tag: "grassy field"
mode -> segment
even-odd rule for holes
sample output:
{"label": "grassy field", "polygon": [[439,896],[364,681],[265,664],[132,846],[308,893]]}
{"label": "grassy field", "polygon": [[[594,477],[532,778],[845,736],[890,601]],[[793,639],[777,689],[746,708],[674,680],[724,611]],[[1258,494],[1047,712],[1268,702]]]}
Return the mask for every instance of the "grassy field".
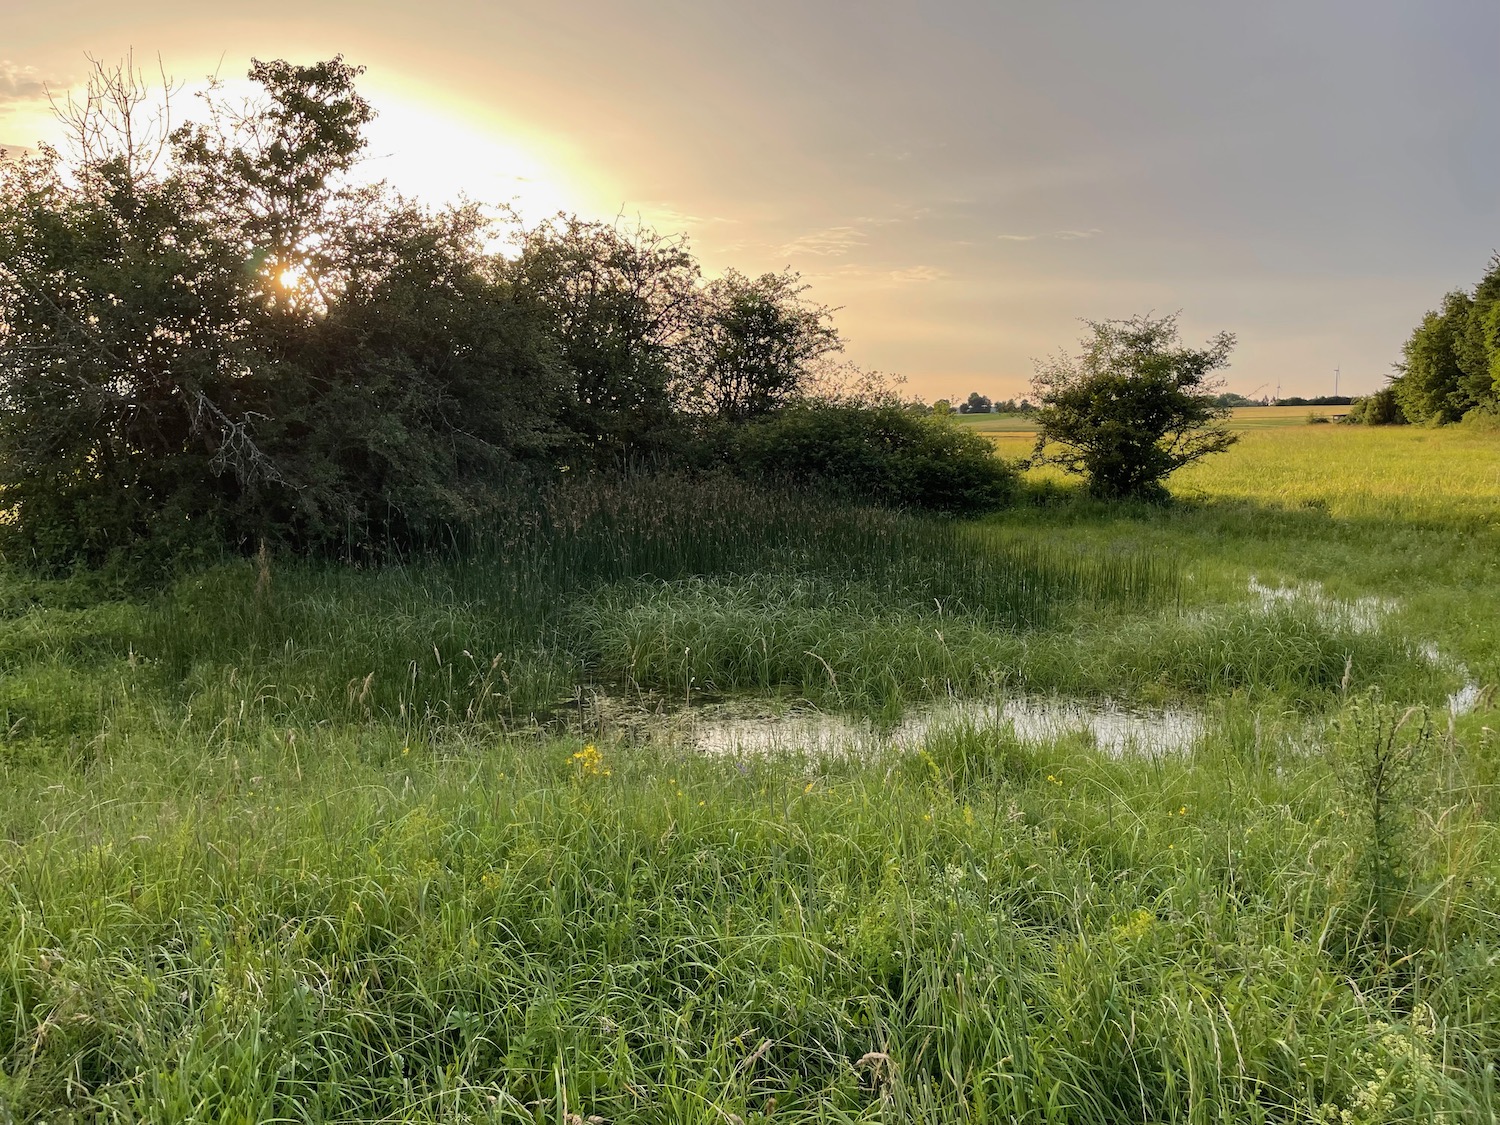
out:
{"label": "grassy field", "polygon": [[[1237,431],[1307,425],[1311,417],[1332,418],[1344,414],[1348,408],[1340,406],[1269,406],[1232,409],[1229,426]],[[969,414],[953,414],[953,418],[962,425],[981,433],[991,434],[1036,433],[1036,426],[1030,418],[1019,415]]]}
{"label": "grassy field", "polygon": [[[1229,428],[1242,434],[1271,430],[1280,431],[1294,428],[1299,436],[1288,444],[1300,450],[1305,446],[1303,430],[1312,429],[1322,431],[1334,428],[1330,426],[1309,427],[1308,421],[1311,416],[1331,418],[1345,411],[1345,407],[1256,407],[1234,409],[1229,420]],[[977,415],[954,415],[961,426],[988,436],[1002,457],[1021,458],[1029,455],[1033,448],[1036,431],[1035,423],[1027,417],[1008,415]]]}
{"label": "grassy field", "polygon": [[[559,1122],[1485,1122],[1500,1114],[1500,843],[1494,701],[1500,658],[1500,442],[1469,431],[1293,426],[1252,431],[1226,456],[1181,474],[1170,508],[1099,506],[1058,488],[984,522],[956,525],[685,481],[583,482],[523,507],[508,527],[451,555],[373,570],[247,560],[187,577],[155,596],[117,594],[87,575],[50,583],[11,573],[0,587],[0,870],[0,1120]],[[922,744],[860,754],[717,758],[589,722],[579,703],[599,691],[644,710],[726,697],[845,710],[887,722],[933,698],[1055,694],[1195,712],[1206,733],[1191,754],[1105,754],[1082,732],[1029,741],[1004,722],[957,721],[929,730]]]}

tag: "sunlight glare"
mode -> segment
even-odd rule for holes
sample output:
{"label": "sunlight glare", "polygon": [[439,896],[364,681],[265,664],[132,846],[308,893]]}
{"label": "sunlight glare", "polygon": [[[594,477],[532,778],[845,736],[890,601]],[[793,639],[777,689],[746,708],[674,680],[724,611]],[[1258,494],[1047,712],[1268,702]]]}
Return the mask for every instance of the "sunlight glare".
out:
{"label": "sunlight glare", "polygon": [[522,138],[498,123],[483,122],[452,107],[427,104],[391,90],[372,90],[369,96],[379,114],[368,131],[370,142],[363,171],[372,179],[385,178],[400,190],[431,204],[454,203],[463,197],[487,205],[510,205],[529,225],[561,211],[583,213],[593,210],[583,175],[566,166],[571,162],[548,149],[556,146]]}

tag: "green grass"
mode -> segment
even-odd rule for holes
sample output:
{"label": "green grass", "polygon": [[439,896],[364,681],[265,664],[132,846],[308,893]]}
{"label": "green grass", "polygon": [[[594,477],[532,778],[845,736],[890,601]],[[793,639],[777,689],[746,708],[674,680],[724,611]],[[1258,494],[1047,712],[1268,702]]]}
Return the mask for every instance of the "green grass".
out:
{"label": "green grass", "polygon": [[[1339,406],[1271,406],[1267,407],[1244,407],[1231,409],[1228,425],[1235,430],[1255,430],[1307,425],[1311,417],[1330,418],[1346,413],[1348,408]],[[1023,415],[967,414],[954,414],[950,416],[961,425],[985,434],[1035,434],[1037,427],[1032,417]]]}
{"label": "green grass", "polygon": [[[1442,701],[1463,677],[1500,682],[1500,453],[1472,432],[1303,427],[1252,433],[1229,454],[1173,481],[1183,502],[1169,508],[1103,507],[1063,494],[978,524],[936,522],[718,485],[585,480],[450,555],[375,569],[237,562],[190,577],[153,596],[111,594],[90,576],[48,583],[9,574],[0,588],[0,871],[0,1120],[458,1122],[1078,1121],[1483,1122],[1500,1114],[1500,877],[1493,700],[1450,723]],[[921,747],[858,758],[717,760],[605,730],[589,744],[567,733],[585,689],[678,703],[690,692],[736,693],[889,716],[925,698],[1016,690],[1201,708],[1207,737],[1193,755],[1110,758],[1080,736],[1027,746],[1002,724],[932,729]],[[1267,585],[1320,583],[1324,599],[1382,598],[1391,608],[1374,626],[1305,601],[1263,607],[1246,589],[1251,574]]]}

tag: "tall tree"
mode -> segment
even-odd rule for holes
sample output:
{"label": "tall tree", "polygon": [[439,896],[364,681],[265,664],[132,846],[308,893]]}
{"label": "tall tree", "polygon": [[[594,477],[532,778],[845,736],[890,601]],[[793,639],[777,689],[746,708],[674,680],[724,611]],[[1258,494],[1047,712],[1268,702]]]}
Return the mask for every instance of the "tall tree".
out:
{"label": "tall tree", "polygon": [[[225,540],[241,544],[277,534],[312,548],[380,536],[416,534],[498,503],[497,482],[510,467],[545,450],[560,370],[544,328],[516,298],[475,209],[429,212],[378,186],[357,186],[349,178],[371,113],[353,87],[360,70],[336,59],[306,67],[256,62],[250,72],[263,94],[249,103],[231,103],[212,93],[206,122],[175,131],[163,168],[142,168],[124,129],[109,146],[95,128],[70,165],[53,151],[0,171],[0,480],[12,517],[2,531],[23,549],[57,562],[150,544],[171,554]],[[129,92],[105,90],[84,104],[130,105]],[[95,81],[122,80],[106,69]]]}
{"label": "tall tree", "polygon": [[843,348],[828,309],[805,300],[806,286],[794,272],[770,273],[752,278],[731,269],[702,289],[692,326],[680,352],[681,397],[692,406],[726,421],[739,422],[767,415],[808,389],[819,361]]}
{"label": "tall tree", "polygon": [[651,448],[663,440],[672,427],[673,356],[695,316],[698,268],[683,239],[663,236],[651,230],[559,217],[523,233],[510,276],[521,299],[533,309],[558,341],[571,377],[561,422],[578,438],[586,456],[606,460]]}
{"label": "tall tree", "polygon": [[1500,254],[1491,259],[1487,272],[1474,289],[1467,315],[1455,342],[1455,348],[1463,393],[1477,404],[1495,403],[1500,382]]}
{"label": "tall tree", "polygon": [[1429,421],[1452,422],[1460,420],[1476,403],[1460,359],[1460,345],[1465,339],[1473,304],[1469,295],[1460,290],[1446,294],[1440,310],[1429,311],[1403,346],[1402,359],[1397,368],[1399,374],[1392,383],[1397,400],[1405,416],[1413,422]]}

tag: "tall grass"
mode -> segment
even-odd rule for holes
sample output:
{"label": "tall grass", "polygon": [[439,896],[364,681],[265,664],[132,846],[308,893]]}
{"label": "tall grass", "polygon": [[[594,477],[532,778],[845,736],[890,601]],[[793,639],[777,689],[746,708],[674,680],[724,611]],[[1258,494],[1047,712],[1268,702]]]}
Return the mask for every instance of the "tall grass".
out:
{"label": "tall grass", "polygon": [[1438,852],[1450,881],[1413,908],[1414,958],[1397,971],[1350,945],[1363,906],[1357,850],[1321,760],[1286,754],[1256,765],[1217,740],[1199,762],[1109,762],[1080,747],[1024,748],[998,729],[936,731],[928,747],[902,763],[723,763],[607,746],[586,756],[573,744],[406,746],[387,734],[264,731],[222,753],[180,744],[111,745],[86,775],[44,770],[10,786],[0,810],[10,838],[0,860],[11,891],[0,914],[0,1049],[8,1062],[0,1095],[15,1118],[195,1121],[559,1121],[571,1114],[641,1122],[913,1120],[1482,1121],[1498,1109],[1491,1061],[1500,1047],[1492,966],[1494,830],[1463,774],[1431,804],[1447,817],[1411,843],[1425,875]]}
{"label": "tall grass", "polygon": [[[648,603],[662,583],[757,581],[760,575],[805,590],[829,623],[845,591],[858,587],[870,605],[909,609],[1003,633],[1036,630],[1096,606],[1150,607],[1172,602],[1178,581],[1176,569],[1142,553],[1050,551],[1042,537],[1019,543],[956,524],[719,481],[587,479],[523,505],[509,524],[447,553],[369,569],[276,561],[227,565],[184,580],[154,600],[72,609],[68,587],[12,601],[18,615],[0,637],[0,667],[39,669],[43,680],[60,683],[80,668],[109,699],[156,698],[181,706],[209,725],[261,718],[274,722],[397,721],[408,731],[464,722],[521,725],[547,717],[588,682],[630,683],[630,666],[601,657],[597,638],[643,608],[619,603],[633,591]],[[25,690],[0,690],[0,714],[20,734],[66,734],[65,724]],[[899,631],[853,655],[870,666],[895,659],[908,634]],[[907,671],[899,671],[884,692],[853,693],[850,704],[900,705]],[[953,679],[925,658],[907,670],[932,687]],[[69,716],[90,713],[66,702]]]}
{"label": "tall grass", "polygon": [[[1038,510],[983,525],[944,523],[719,485],[584,480],[555,495],[519,501],[516,520],[448,553],[369,570],[266,560],[215,568],[149,598],[103,597],[85,581],[0,585],[0,1121],[811,1122],[893,1121],[1484,1122],[1500,1113],[1500,879],[1494,715],[1432,712],[1457,675],[1417,647],[1446,619],[1421,602],[1368,629],[1306,603],[1250,601],[1242,569],[1266,564],[1265,526],[1309,536],[1305,513],[1258,514],[1232,539],[1225,511]],[[1192,756],[1107,757],[1081,738],[1025,745],[1005,725],[939,728],[904,756],[714,760],[663,747],[571,740],[535,727],[587,684],[660,692],[775,691],[868,711],[999,686],[1150,702],[1186,698],[1205,710],[1206,743]],[[1401,786],[1371,788],[1382,747],[1400,752]],[[1421,741],[1379,741],[1412,703]],[[1417,544],[1448,559],[1464,540],[1424,528]],[[1458,582],[1431,606],[1489,595]],[[1373,684],[1401,707],[1350,697]]]}

